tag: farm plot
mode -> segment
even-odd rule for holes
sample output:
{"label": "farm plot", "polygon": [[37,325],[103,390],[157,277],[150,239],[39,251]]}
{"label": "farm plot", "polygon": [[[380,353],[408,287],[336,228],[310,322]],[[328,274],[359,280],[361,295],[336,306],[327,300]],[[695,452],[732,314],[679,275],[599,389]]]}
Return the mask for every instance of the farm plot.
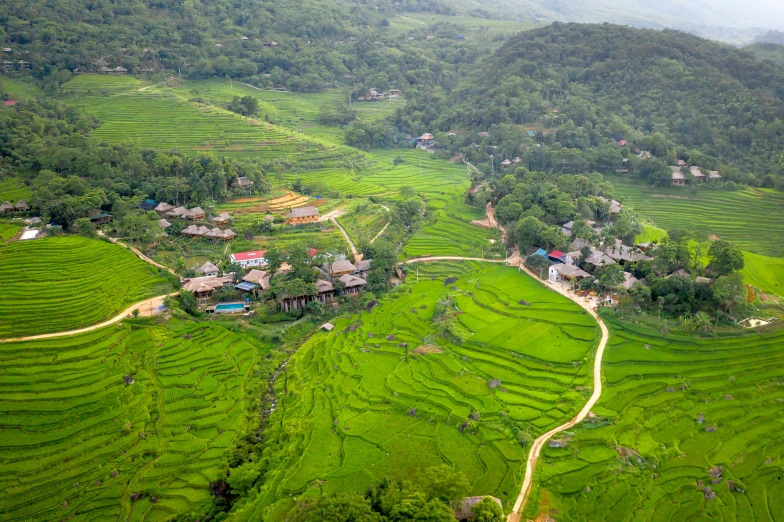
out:
{"label": "farm plot", "polygon": [[221,327],[172,322],[167,326],[109,328],[66,339],[0,344],[0,476],[0,520],[146,520],[161,520],[192,510],[197,504],[210,502],[209,481],[218,479],[221,458],[243,425],[245,412],[244,382],[259,349]]}
{"label": "farm plot", "polygon": [[366,202],[362,202],[353,206],[347,214],[340,216],[337,220],[346,231],[355,245],[360,245],[364,243],[368,243],[381,231],[388,221],[389,217],[389,213],[378,205]]}
{"label": "farm plot", "polygon": [[[269,438],[281,442],[268,450],[269,461],[281,463],[269,473],[256,507],[241,512],[238,521],[274,502],[289,503],[289,495],[314,494],[314,486],[324,493],[364,490],[368,484],[385,476],[408,478],[435,464],[448,463],[469,476],[474,494],[492,494],[507,503],[516,497],[525,451],[517,437],[535,436],[575,414],[590,392],[592,351],[598,330],[592,318],[576,305],[512,268],[464,263],[422,264],[418,284],[412,274],[405,285],[385,298],[372,311],[336,320],[334,332],[316,334],[291,358],[286,377],[278,383],[279,406],[271,420]],[[465,341],[454,344],[437,336],[433,320],[437,301],[450,297],[449,314],[455,314],[453,327],[465,334]],[[457,277],[445,284],[445,277]]]}
{"label": "farm plot", "polygon": [[542,484],[539,497],[533,496],[526,518],[535,518],[540,502],[558,513],[559,520],[720,520],[767,521],[784,519],[784,437],[780,426],[784,410],[784,389],[781,385],[784,360],[784,333],[756,334],[738,338],[701,340],[662,334],[631,324],[609,321],[613,336],[605,358],[606,391],[594,412],[598,415],[574,429],[567,449],[545,448],[537,482]]}
{"label": "farm plot", "polygon": [[20,200],[29,201],[32,194],[32,189],[24,184],[20,179],[13,177],[8,177],[0,181],[0,202],[7,201],[14,203]]}
{"label": "farm plot", "polygon": [[13,243],[0,247],[0,288],[0,338],[16,337],[70,330],[94,324],[111,317],[136,302],[171,291],[171,285],[156,269],[140,260],[132,253],[120,247],[104,242],[76,236],[67,236]]}
{"label": "farm plot", "polygon": [[738,191],[719,191],[705,190],[695,193],[670,187],[650,189],[635,181],[613,177],[609,179],[615,188],[615,194],[632,205],[639,214],[652,219],[655,225],[664,229],[685,228],[701,229],[736,244],[744,250],[758,254],[784,258],[784,229],[773,225],[784,221],[784,195],[769,190],[749,189]]}

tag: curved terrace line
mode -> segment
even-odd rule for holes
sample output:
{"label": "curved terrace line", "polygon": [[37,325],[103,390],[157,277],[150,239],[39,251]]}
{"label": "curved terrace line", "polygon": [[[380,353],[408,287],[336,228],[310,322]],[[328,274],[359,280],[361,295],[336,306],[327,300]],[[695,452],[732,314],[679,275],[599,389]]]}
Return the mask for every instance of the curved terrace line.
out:
{"label": "curved terrace line", "polygon": [[78,329],[68,331],[13,338],[0,339],[0,343],[4,343],[28,341],[71,336],[93,331],[117,323],[131,315],[135,309],[140,311],[139,316],[152,315],[152,310],[156,309],[162,305],[164,298],[179,295],[178,291],[173,293],[162,295],[147,299],[132,305],[114,317],[101,323]]}
{"label": "curved terrace line", "polygon": [[[533,478],[540,453],[545,444],[554,436],[582,422],[601,397],[602,390],[601,367],[604,352],[609,339],[609,330],[595,311],[589,305],[570,294],[564,289],[553,284],[549,281],[542,281],[524,265],[519,257],[515,256],[510,259],[508,264],[517,266],[549,289],[555,291],[574,302],[589,313],[597,322],[602,332],[602,336],[595,357],[593,371],[593,393],[579,413],[569,421],[547,432],[536,439],[530,449],[526,465],[526,470],[520,493],[511,512],[508,517],[508,522],[519,522],[533,487]],[[477,258],[449,256],[430,257],[407,260],[404,264],[412,264],[418,262],[432,262],[450,260],[459,260],[498,263],[504,263],[506,260],[493,260]]]}

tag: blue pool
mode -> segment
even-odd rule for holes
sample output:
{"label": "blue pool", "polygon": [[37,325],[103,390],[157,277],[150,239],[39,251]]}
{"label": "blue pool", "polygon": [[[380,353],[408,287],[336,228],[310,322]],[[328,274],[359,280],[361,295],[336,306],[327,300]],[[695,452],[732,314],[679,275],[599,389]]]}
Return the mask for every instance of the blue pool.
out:
{"label": "blue pool", "polygon": [[245,309],[245,303],[225,303],[223,304],[219,304],[215,306],[215,313],[225,313],[241,311]]}

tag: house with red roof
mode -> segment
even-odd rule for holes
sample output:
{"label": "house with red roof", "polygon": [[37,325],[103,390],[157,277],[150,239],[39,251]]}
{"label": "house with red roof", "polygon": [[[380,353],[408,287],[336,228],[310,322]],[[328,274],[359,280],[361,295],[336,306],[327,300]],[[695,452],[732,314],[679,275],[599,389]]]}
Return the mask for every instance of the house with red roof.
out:
{"label": "house with red roof", "polygon": [[12,107],[16,105],[18,103],[14,100],[5,100],[3,103],[4,107]]}
{"label": "house with red roof", "polygon": [[552,250],[547,256],[550,260],[557,263],[561,263],[569,265],[572,265],[574,262],[573,258],[569,254],[562,252],[558,250]]}
{"label": "house with red roof", "polygon": [[256,251],[251,251],[231,254],[230,258],[232,263],[238,264],[244,268],[254,266],[264,266],[268,263],[264,256],[267,250],[258,250]]}

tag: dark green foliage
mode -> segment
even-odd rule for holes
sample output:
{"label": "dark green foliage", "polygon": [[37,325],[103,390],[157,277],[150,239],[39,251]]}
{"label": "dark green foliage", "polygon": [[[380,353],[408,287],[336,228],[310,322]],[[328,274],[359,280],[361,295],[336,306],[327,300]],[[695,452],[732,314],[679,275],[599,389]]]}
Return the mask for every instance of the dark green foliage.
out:
{"label": "dark green foliage", "polygon": [[228,106],[228,110],[246,116],[256,116],[259,112],[259,102],[257,98],[252,96],[245,96],[241,98],[237,96],[235,96]]}
{"label": "dark green foliage", "polygon": [[474,522],[503,522],[504,520],[503,512],[500,506],[492,499],[487,497],[471,508],[474,518],[473,517]]}
{"label": "dark green foliage", "polygon": [[711,244],[708,253],[711,262],[709,268],[719,275],[727,275],[743,269],[745,265],[744,257],[740,249],[736,246],[724,240],[718,240]]}

